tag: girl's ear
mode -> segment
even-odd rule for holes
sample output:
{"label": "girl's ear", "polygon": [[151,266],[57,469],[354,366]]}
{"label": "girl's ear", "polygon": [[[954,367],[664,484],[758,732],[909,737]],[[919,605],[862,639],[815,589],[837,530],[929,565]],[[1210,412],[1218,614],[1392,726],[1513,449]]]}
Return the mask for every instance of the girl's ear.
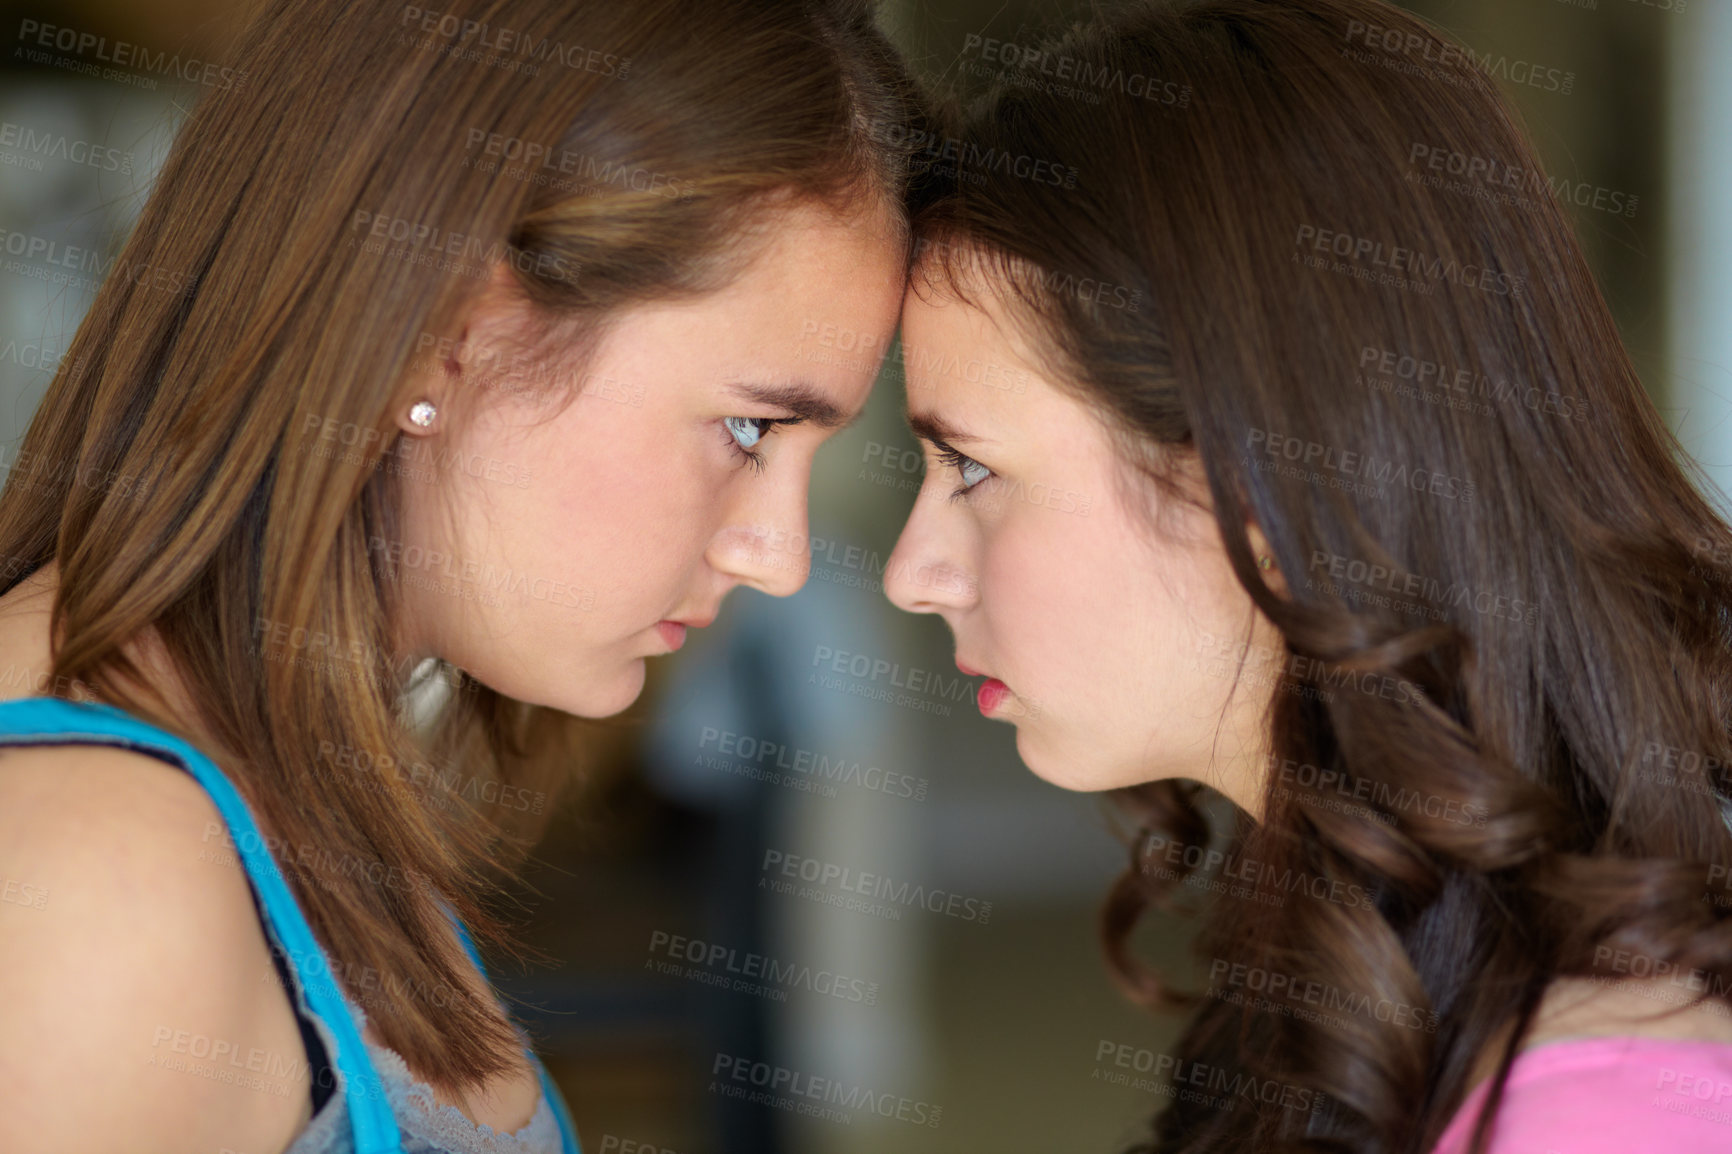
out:
{"label": "girl's ear", "polygon": [[[413,437],[429,437],[450,426],[462,394],[469,397],[489,387],[504,387],[507,375],[520,365],[520,351],[512,339],[520,330],[527,306],[504,260],[496,260],[483,287],[468,300],[458,319],[458,336],[430,342],[430,354],[417,358],[418,381],[394,415],[399,429]],[[433,405],[434,420],[428,425],[415,421],[411,415],[420,401]]]}
{"label": "girl's ear", "polygon": [[1289,596],[1289,590],[1284,576],[1275,560],[1267,539],[1254,520],[1247,518],[1246,532],[1259,566],[1259,572],[1270,589],[1283,598]]}

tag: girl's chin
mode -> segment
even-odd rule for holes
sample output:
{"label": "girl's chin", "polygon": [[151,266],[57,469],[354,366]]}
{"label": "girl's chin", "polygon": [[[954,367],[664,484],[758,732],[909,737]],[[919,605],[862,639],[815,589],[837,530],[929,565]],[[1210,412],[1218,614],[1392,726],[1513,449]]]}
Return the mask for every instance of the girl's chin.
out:
{"label": "girl's chin", "polygon": [[1100,792],[1144,783],[1154,778],[1142,777],[1125,780],[1123,773],[1115,773],[1113,765],[1099,762],[1101,748],[1083,742],[1073,743],[1054,738],[1049,730],[1025,720],[1017,727],[1017,751],[1025,767],[1033,774],[1051,785],[1074,792]]}
{"label": "girl's chin", "polygon": [[1025,722],[1017,725],[1016,747],[1020,758],[1027,769],[1047,783],[1069,790],[1088,791],[1091,787],[1077,777],[1076,767],[1084,751],[1066,751],[1061,744],[1055,748],[1048,735],[1037,734],[1033,726]]}
{"label": "girl's chin", "polygon": [[610,677],[597,679],[587,684],[563,688],[529,700],[539,700],[555,709],[581,717],[596,719],[611,717],[631,707],[642,694],[646,678],[646,658],[635,658],[627,661]]}

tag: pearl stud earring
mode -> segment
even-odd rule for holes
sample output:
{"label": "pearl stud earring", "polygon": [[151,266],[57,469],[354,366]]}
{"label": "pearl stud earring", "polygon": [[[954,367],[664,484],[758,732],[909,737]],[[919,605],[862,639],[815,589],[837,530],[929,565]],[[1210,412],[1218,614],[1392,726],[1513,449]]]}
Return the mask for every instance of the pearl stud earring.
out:
{"label": "pearl stud earring", "polygon": [[431,426],[437,414],[436,406],[430,401],[424,399],[414,404],[409,413],[409,419],[423,429]]}

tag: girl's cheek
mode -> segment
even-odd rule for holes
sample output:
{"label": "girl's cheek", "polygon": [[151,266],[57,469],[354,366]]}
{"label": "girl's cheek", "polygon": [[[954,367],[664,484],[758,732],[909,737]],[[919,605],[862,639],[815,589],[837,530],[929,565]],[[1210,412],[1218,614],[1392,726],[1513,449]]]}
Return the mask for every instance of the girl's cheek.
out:
{"label": "girl's cheek", "polygon": [[988,644],[1006,651],[994,653],[1002,660],[1039,663],[1043,658],[1039,650],[1050,645],[1054,632],[1062,632],[1062,623],[1074,609],[1073,593],[1067,590],[1047,551],[1037,540],[1012,538],[987,541],[978,578],[978,602],[994,636]]}

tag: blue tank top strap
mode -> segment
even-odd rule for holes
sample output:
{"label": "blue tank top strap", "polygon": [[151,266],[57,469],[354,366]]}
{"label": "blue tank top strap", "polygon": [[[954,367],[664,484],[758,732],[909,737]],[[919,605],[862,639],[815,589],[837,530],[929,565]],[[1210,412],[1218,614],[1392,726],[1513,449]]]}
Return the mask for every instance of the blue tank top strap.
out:
{"label": "blue tank top strap", "polygon": [[[326,974],[332,972],[330,964],[270,854],[252,813],[234,786],[210,759],[181,738],[110,704],[45,697],[32,697],[0,701],[0,745],[102,744],[142,752],[173,763],[191,773],[209,795],[227,825],[231,840],[264,911],[267,929],[290,959],[317,960]],[[337,1046],[332,1060],[342,1077],[356,1154],[401,1154],[400,1134],[380,1081],[353,1018],[333,982],[304,983],[303,996],[332,1032]]]}
{"label": "blue tank top strap", "polygon": [[[244,865],[268,933],[299,975],[303,964],[316,963],[322,975],[334,972],[284,879],[247,804],[224,774],[206,755],[176,735],[107,703],[70,701],[48,696],[0,701],[0,745],[97,743],[132,749],[165,759],[190,773],[205,788],[226,824],[236,853]],[[354,1020],[334,982],[301,982],[302,997],[334,1034],[338,1051],[332,1060],[342,1076],[356,1154],[401,1154],[401,1137],[379,1077]],[[563,1154],[581,1154],[576,1128],[563,1097],[538,1055],[530,1048],[526,1051],[560,1130]],[[442,903],[464,948],[485,979],[486,968],[469,932],[447,903]]]}
{"label": "blue tank top strap", "polygon": [[[526,1052],[537,1073],[542,1090],[553,1112],[561,1134],[563,1154],[582,1154],[576,1128],[562,1095],[539,1057],[531,1047]],[[485,964],[465,925],[447,905],[447,912],[463,945],[480,973],[486,978]]]}

